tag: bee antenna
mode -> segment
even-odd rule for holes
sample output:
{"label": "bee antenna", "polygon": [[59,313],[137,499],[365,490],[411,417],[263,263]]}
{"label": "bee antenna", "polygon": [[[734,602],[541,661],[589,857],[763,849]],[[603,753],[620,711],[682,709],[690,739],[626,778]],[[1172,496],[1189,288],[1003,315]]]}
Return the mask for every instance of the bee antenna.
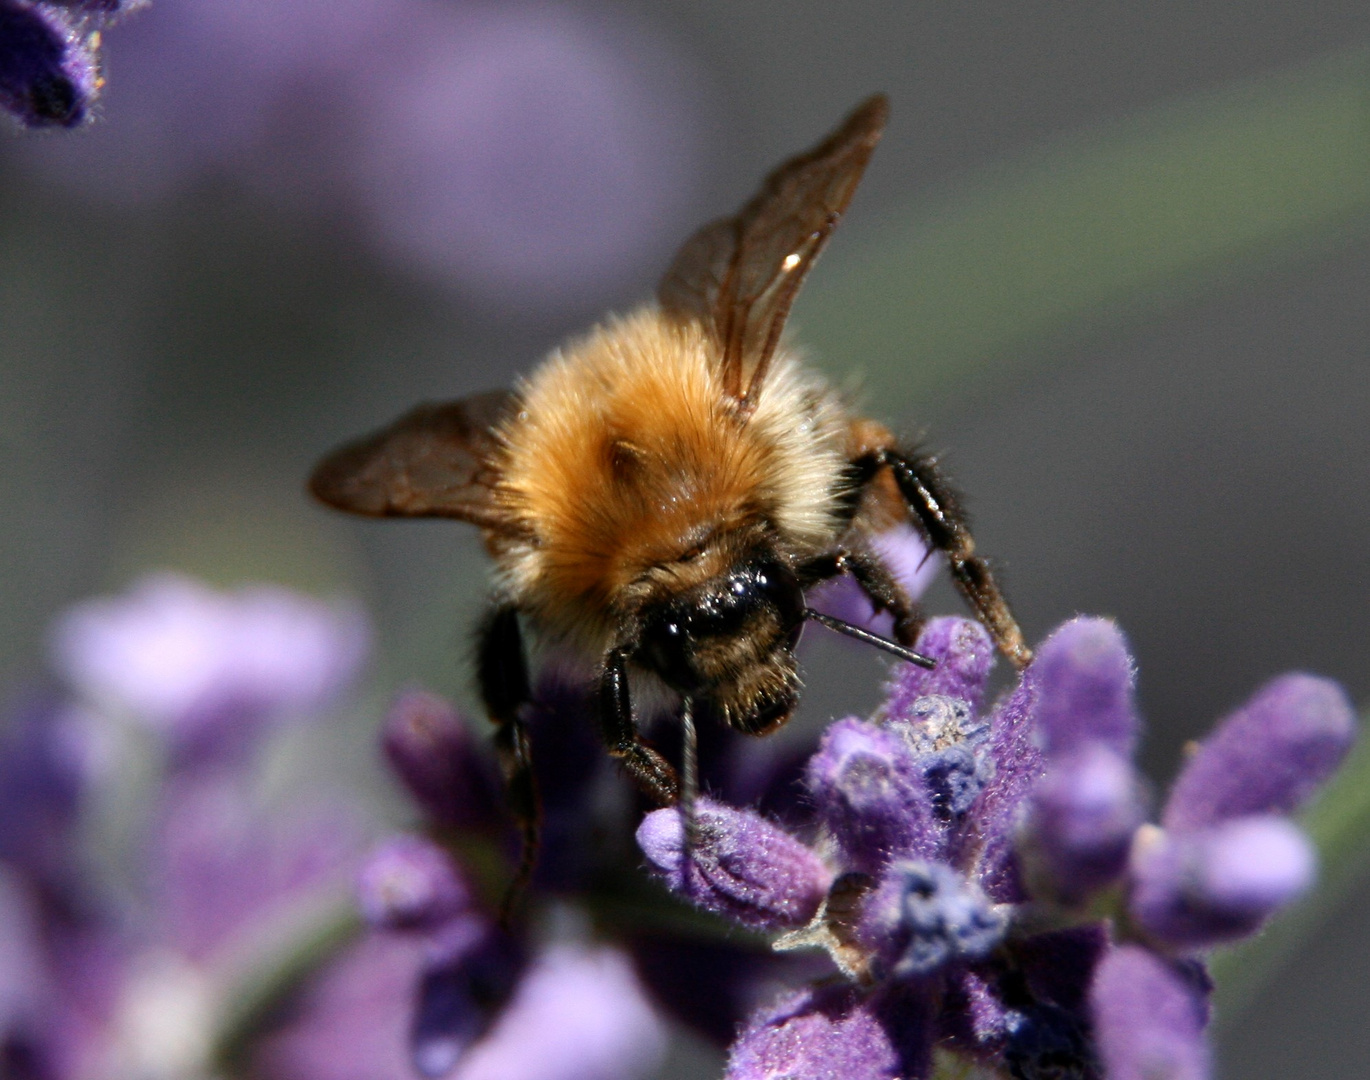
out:
{"label": "bee antenna", "polygon": [[936,661],[932,658],[916,652],[888,639],[830,615],[806,607],[803,612],[803,619],[811,619],[835,631],[874,646],[910,663],[929,669],[936,668]]}

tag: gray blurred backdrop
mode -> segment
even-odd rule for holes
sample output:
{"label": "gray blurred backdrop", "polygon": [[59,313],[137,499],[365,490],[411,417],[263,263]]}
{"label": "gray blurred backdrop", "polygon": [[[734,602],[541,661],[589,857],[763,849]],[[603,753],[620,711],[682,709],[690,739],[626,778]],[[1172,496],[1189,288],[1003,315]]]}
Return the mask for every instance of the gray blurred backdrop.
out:
{"label": "gray blurred backdrop", "polygon": [[[837,380],[859,377],[872,412],[938,449],[969,498],[981,547],[996,559],[1031,639],[1078,611],[1117,616],[1135,648],[1148,731],[1144,763],[1159,783],[1172,773],[1183,745],[1272,674],[1301,667],[1342,679],[1358,703],[1370,700],[1370,499],[1369,165],[1370,105],[1370,7],[1361,2],[952,3],[696,1],[486,5],[425,0],[438,30],[349,38],[345,5],[314,5],[294,27],[247,0],[227,6],[229,26],[204,26],[190,0],[160,0],[108,36],[108,103],[93,131],[0,138],[0,670],[10,687],[41,676],[46,624],[67,602],[168,565],[224,582],[261,578],[362,596],[378,624],[377,694],[417,681],[469,699],[466,641],[486,586],[473,533],[449,523],[360,523],[331,516],[306,501],[301,482],[319,453],[422,400],[508,384],[566,334],[647,297],[676,244],[699,222],[735,208],[767,168],[813,141],[871,90],[890,93],[894,118],[861,191],[795,315],[795,336]],[[1370,889],[1362,886],[1247,1012],[1221,1029],[1226,1077],[1370,1076]],[[869,706],[879,662],[819,642],[809,655],[808,715],[823,719]],[[1222,151],[1222,131],[1264,115],[1288,154],[1252,150],[1250,169],[1186,170],[1184,154]],[[1175,205],[1127,186],[1170,149],[1178,153]],[[379,771],[362,729],[337,732],[338,760],[364,780]],[[1282,191],[1289,208],[1243,210],[1247,181]],[[1343,105],[1335,130],[1352,141],[1328,146],[1313,128]],[[1050,241],[1055,220],[1101,223]],[[927,597],[932,610],[960,609],[942,584]]]}

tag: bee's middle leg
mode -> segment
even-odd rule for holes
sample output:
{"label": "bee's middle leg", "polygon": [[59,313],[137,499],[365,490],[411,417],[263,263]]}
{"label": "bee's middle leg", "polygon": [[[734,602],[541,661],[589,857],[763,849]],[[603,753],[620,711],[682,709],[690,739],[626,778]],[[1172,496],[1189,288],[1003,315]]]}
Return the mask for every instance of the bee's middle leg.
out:
{"label": "bee's middle leg", "polygon": [[628,685],[625,650],[617,649],[610,652],[606,660],[600,684],[599,703],[603,739],[610,754],[620,761],[643,793],[662,806],[675,805],[680,799],[680,783],[675,770],[660,754],[643,739],[634,722]]}
{"label": "bee's middle leg", "polygon": [[501,915],[506,922],[533,873],[540,846],[541,824],[541,806],[535,775],[533,771],[528,733],[520,714],[522,707],[532,698],[527,666],[516,609],[509,604],[494,609],[481,626],[478,639],[477,670],[480,692],[489,717],[497,726],[495,746],[505,781],[507,800],[521,837],[520,862],[504,897]]}

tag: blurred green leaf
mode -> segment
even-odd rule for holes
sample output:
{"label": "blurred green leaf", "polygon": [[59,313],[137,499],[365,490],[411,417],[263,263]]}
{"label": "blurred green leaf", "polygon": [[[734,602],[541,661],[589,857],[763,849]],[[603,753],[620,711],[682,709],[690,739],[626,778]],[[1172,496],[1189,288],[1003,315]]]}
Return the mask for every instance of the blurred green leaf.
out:
{"label": "blurred green leaf", "polygon": [[834,369],[856,363],[865,371],[867,393],[889,411],[990,378],[1065,334],[1185,298],[1205,286],[1254,274],[1273,262],[1353,239],[1370,227],[1370,52],[1360,47],[1300,69],[1249,81],[1056,143],[1022,160],[965,180],[955,191],[898,214],[866,234],[875,239],[840,251],[800,302],[801,335]]}
{"label": "blurred green leaf", "polygon": [[1320,880],[1315,892],[1280,918],[1261,936],[1214,957],[1212,968],[1217,984],[1216,1015],[1222,1024],[1233,1021],[1306,940],[1345,902],[1370,869],[1370,739],[1362,738],[1345,765],[1301,819],[1320,852]]}

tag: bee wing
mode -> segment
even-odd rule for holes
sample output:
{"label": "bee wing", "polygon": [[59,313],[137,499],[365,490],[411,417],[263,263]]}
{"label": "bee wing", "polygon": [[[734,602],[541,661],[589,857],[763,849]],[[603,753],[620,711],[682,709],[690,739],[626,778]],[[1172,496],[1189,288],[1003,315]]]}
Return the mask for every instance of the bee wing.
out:
{"label": "bee wing", "polygon": [[494,391],[451,402],[421,404],[384,429],[343,446],[326,456],[316,467],[308,484],[313,495],[337,509],[370,516],[431,516],[456,518],[496,530],[507,524],[494,500],[495,472],[490,463],[499,444],[495,430],[500,421],[517,407],[517,395],[510,391]]}
{"label": "bee wing", "polygon": [[783,163],[765,179],[758,194],[735,216],[708,224],[687,241],[657,288],[662,310],[679,318],[699,320],[721,347],[724,388],[747,412],[751,410],[799,288],[850,201],[887,121],[888,100],[878,93],[857,107],[836,131],[812,149]]}

